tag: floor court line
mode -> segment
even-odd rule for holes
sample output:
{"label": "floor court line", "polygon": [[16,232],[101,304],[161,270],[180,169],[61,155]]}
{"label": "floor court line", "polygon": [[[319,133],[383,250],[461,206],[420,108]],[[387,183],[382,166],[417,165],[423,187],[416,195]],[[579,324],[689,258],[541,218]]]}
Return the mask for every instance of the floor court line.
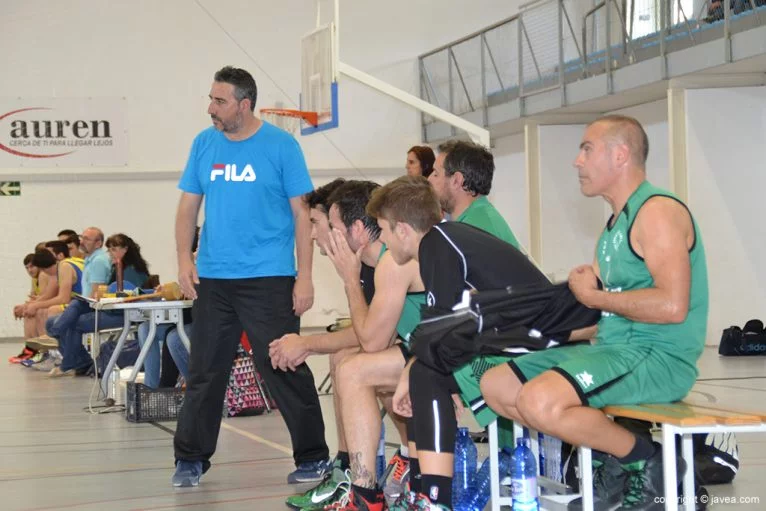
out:
{"label": "floor court line", "polygon": [[130,511],[150,511],[166,509],[171,509],[186,508],[202,506],[207,506],[213,504],[219,504],[240,502],[255,501],[269,499],[277,499],[281,500],[295,494],[293,493],[288,493],[288,494],[254,497],[246,497],[235,499],[224,499],[202,502],[196,502],[185,504],[179,504],[167,505],[156,507],[151,507],[135,508]]}
{"label": "floor court line", "polygon": [[[172,464],[167,464],[163,463],[159,464],[139,464],[127,465],[115,470],[99,471],[95,472],[85,471],[78,471],[71,467],[65,467],[45,472],[35,471],[19,472],[15,468],[13,472],[4,471],[0,471],[0,482],[22,481],[28,479],[35,479],[65,477],[90,476],[125,473],[147,470],[172,470]],[[217,466],[222,466],[238,464],[256,464],[281,462],[287,459],[292,460],[292,457],[288,458],[269,458],[216,463]]]}
{"label": "floor court line", "polygon": [[766,392],[766,389],[762,388],[745,387],[741,387],[728,385],[720,385],[713,382],[709,383],[705,382],[697,382],[696,385],[703,385],[710,386],[718,388],[725,388],[737,390],[745,390],[755,392]]}
{"label": "floor court line", "polygon": [[[58,505],[54,507],[48,507],[36,508],[28,511],[51,511],[72,508],[80,508],[84,506],[90,506],[110,503],[125,502],[150,498],[160,498],[177,495],[181,495],[185,492],[198,494],[213,493],[220,491],[220,489],[212,489],[206,490],[203,485],[195,488],[174,488],[170,491],[166,493],[140,496],[130,497],[114,498],[63,505]],[[229,492],[246,491],[252,491],[254,487],[248,486],[225,489]],[[258,497],[249,497],[249,499],[258,498],[258,499],[271,498],[285,498],[293,494],[287,495],[278,495]],[[256,488],[266,488],[284,485],[280,484],[261,485]],[[152,509],[163,509],[169,506],[162,506],[155,508],[134,508],[143,510]],[[183,505],[176,504],[171,507],[183,507]],[[246,500],[244,497],[238,500]],[[193,505],[194,503],[188,504]]]}
{"label": "floor court line", "polygon": [[[228,430],[244,437],[275,449],[291,456],[293,453],[292,449],[280,444],[268,440],[260,436],[238,428],[222,421],[221,428]],[[156,423],[152,423],[152,425],[172,435],[176,432],[160,424]]]}
{"label": "floor court line", "polygon": [[282,445],[268,440],[262,437],[246,431],[235,427],[223,422],[221,425],[222,428],[233,432],[239,435],[275,449],[292,456],[293,454],[292,449]]}

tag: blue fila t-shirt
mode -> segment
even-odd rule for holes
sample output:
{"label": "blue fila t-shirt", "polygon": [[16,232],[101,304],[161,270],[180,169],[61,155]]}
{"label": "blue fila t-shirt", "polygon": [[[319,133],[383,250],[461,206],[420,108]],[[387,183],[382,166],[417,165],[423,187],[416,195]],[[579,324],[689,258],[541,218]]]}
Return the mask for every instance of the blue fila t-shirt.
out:
{"label": "blue fila t-shirt", "polygon": [[262,125],[254,135],[243,141],[229,141],[222,132],[213,127],[204,130],[194,140],[188,162],[178,187],[185,192],[204,196],[205,220],[201,232],[197,262],[198,276],[206,278],[231,279],[276,276],[292,276],[296,275],[294,255],[294,221],[289,199],[312,191],[313,187],[300,146],[290,134],[264,121]]}

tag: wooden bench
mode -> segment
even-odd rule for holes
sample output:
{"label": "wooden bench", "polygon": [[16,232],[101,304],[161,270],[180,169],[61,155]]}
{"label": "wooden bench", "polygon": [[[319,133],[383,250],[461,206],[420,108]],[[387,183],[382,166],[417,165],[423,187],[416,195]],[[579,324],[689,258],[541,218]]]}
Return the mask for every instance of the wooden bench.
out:
{"label": "wooden bench", "polygon": [[[684,509],[690,511],[695,509],[696,496],[694,492],[694,459],[692,433],[727,433],[766,432],[766,412],[733,409],[719,403],[700,403],[688,400],[680,402],[661,404],[648,404],[632,406],[608,406],[602,410],[611,417],[624,417],[657,423],[661,426],[662,438],[665,502],[665,510]],[[683,501],[679,501],[677,493],[678,483],[676,468],[676,435],[681,436],[682,456],[686,464],[686,469],[683,479]],[[586,465],[584,470],[591,473],[592,465]]]}
{"label": "wooden bench", "polygon": [[[766,412],[730,408],[720,403],[701,403],[688,399],[682,402],[628,406],[608,406],[601,411],[612,417],[624,417],[652,422],[661,425],[665,497],[665,510],[683,509],[687,511],[694,511],[696,498],[694,491],[694,458],[692,434],[701,433],[729,433],[766,432]],[[491,507],[492,511],[499,511],[501,506],[511,506],[510,497],[501,497],[499,491],[498,446],[497,425],[494,421],[488,428],[490,453]],[[593,510],[592,450],[587,447],[579,447],[580,484],[584,510]],[[686,464],[686,470],[683,477],[683,502],[678,499],[678,479],[676,471],[676,435],[681,436],[682,456]],[[533,450],[537,456],[536,435],[531,435]],[[515,424],[515,434],[520,436],[522,428]]]}

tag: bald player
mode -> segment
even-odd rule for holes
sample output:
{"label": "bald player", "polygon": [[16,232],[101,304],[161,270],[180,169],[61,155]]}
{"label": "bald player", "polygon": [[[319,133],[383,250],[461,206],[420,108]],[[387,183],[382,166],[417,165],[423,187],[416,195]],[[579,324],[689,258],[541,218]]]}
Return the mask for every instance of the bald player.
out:
{"label": "bald player", "polygon": [[[624,510],[662,509],[663,477],[661,448],[613,422],[599,409],[605,406],[670,402],[685,398],[699,374],[695,365],[704,347],[708,310],[708,286],[704,249],[699,229],[685,204],[670,193],[651,185],[646,179],[645,163],[648,153],[648,139],[640,123],[633,118],[617,115],[600,118],[586,128],[575,163],[582,193],[589,197],[602,196],[614,211],[596,245],[596,261],[573,269],[569,276],[569,286],[580,302],[603,313],[591,344],[565,347],[528,354],[486,372],[480,385],[487,404],[498,413],[574,445],[584,445],[608,454],[594,462],[594,482],[609,463],[619,463],[627,480],[624,485],[597,485],[595,489],[596,509],[606,509],[622,501]],[[604,290],[597,287],[597,276],[603,281]],[[574,501],[570,508],[582,507],[581,501]]]}

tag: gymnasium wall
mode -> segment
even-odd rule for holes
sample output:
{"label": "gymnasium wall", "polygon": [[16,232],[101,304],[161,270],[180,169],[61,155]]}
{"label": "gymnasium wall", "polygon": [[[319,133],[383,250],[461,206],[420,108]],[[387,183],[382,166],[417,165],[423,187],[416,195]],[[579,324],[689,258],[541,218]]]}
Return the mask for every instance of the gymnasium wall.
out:
{"label": "gymnasium wall", "polygon": [[496,169],[494,175],[490,200],[505,218],[519,241],[525,247],[529,247],[529,219],[528,212],[527,179],[525,164],[525,145],[523,133],[494,140],[492,150],[495,160]]}
{"label": "gymnasium wall", "polygon": [[742,88],[686,90],[687,155],[690,207],[701,228],[707,257],[710,297],[708,343],[719,344],[722,329],[735,324],[741,326],[752,317],[766,320],[766,236],[763,226],[766,179],[763,149],[766,145],[766,87],[742,87]]}

